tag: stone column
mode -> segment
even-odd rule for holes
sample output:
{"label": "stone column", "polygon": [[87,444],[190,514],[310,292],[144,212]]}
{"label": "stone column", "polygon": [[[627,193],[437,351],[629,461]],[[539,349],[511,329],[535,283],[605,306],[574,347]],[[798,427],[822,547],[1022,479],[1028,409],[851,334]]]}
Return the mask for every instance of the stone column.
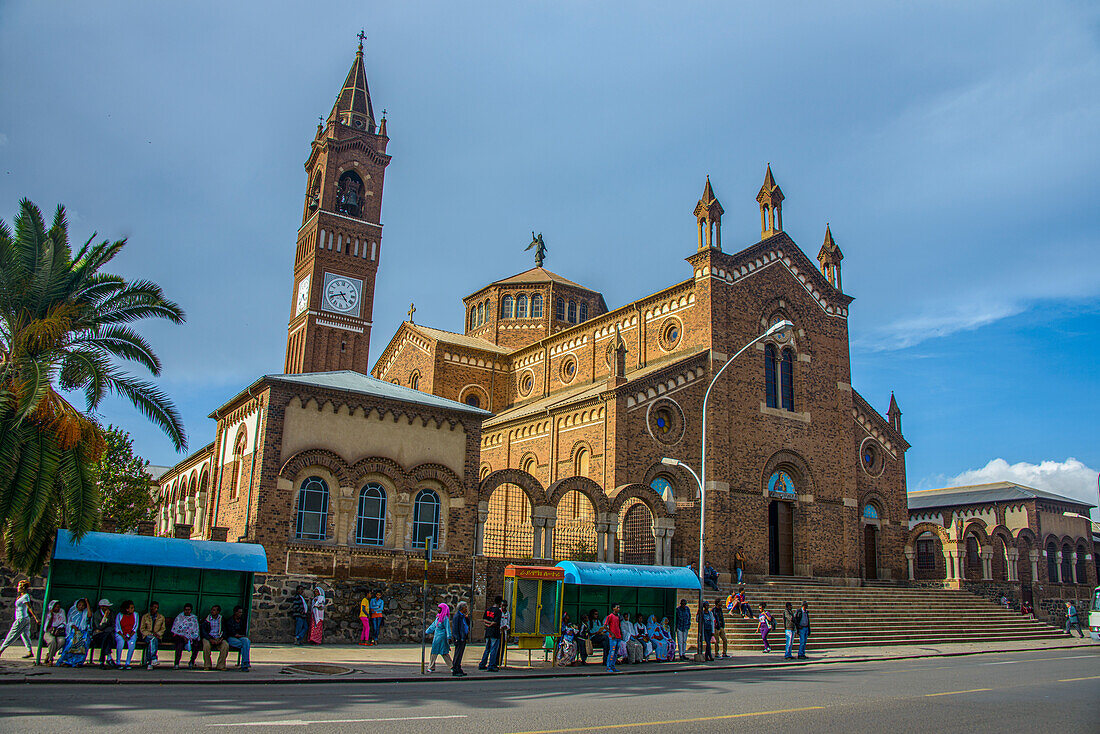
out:
{"label": "stone column", "polygon": [[533,541],[532,558],[540,558],[542,550],[543,533],[545,522],[545,518],[532,516],[531,520],[533,529]]}
{"label": "stone column", "polygon": [[1056,574],[1056,578],[1050,581],[1057,582],[1063,582],[1063,579],[1061,578],[1062,572],[1062,563],[1063,555],[1061,551],[1057,551],[1056,556],[1056,562],[1055,566]]}
{"label": "stone column", "polygon": [[908,576],[908,580],[915,580],[914,558],[915,554],[914,550],[907,548],[904,551],[907,562]]}
{"label": "stone column", "polygon": [[556,517],[550,517],[545,519],[544,552],[544,558],[552,560],[554,559],[553,547],[554,543],[554,529],[556,525]]}
{"label": "stone column", "polygon": [[489,503],[485,501],[478,502],[477,515],[477,521],[475,527],[475,555],[484,555],[484,540],[485,526],[489,513]]}
{"label": "stone column", "polygon": [[992,549],[987,546],[981,550],[980,555],[982,566],[982,580],[992,580],[992,575],[991,561],[992,559]]}
{"label": "stone column", "polygon": [[[671,539],[674,533],[675,521],[671,518],[654,518],[654,532],[656,544],[656,550],[655,565],[668,566],[672,564],[671,547]],[[660,534],[658,538],[658,531]]]}
{"label": "stone column", "polygon": [[1038,582],[1038,572],[1037,570],[1038,566],[1039,550],[1031,550],[1030,553],[1031,575],[1032,583]]}
{"label": "stone column", "polygon": [[946,576],[948,580],[955,580],[958,578],[957,571],[957,564],[958,554],[957,550],[946,551],[945,561],[946,571]]}
{"label": "stone column", "polygon": [[663,558],[664,544],[664,529],[653,526],[652,531],[654,539],[655,548],[654,565],[659,566],[666,565]]}
{"label": "stone column", "polygon": [[1064,581],[1066,583],[1076,583],[1076,574],[1077,566],[1078,554],[1076,550],[1071,552],[1071,574],[1069,579]]}
{"label": "stone column", "polygon": [[607,523],[598,521],[594,523],[596,536],[596,558],[597,562],[604,562],[606,554],[606,545]]}
{"label": "stone column", "polygon": [[619,523],[619,519],[617,514],[608,513],[608,526],[607,537],[606,562],[613,563],[619,562],[616,557],[615,542]]}
{"label": "stone column", "polygon": [[1019,581],[1018,574],[1018,566],[1019,554],[1018,549],[1006,548],[1006,577],[1009,582],[1014,582]]}

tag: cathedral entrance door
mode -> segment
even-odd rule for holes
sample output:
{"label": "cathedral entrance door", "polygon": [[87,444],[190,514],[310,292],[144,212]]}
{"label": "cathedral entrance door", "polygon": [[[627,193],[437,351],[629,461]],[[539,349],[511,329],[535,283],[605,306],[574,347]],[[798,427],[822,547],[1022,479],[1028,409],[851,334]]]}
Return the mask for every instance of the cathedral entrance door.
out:
{"label": "cathedral entrance door", "polygon": [[877,561],[877,528],[872,524],[869,523],[864,526],[865,566],[865,577],[869,580],[874,580],[878,578]]}
{"label": "cathedral entrance door", "polygon": [[769,574],[774,575],[793,575],[793,537],[792,506],[789,502],[773,501],[769,505],[768,525],[769,529]]}

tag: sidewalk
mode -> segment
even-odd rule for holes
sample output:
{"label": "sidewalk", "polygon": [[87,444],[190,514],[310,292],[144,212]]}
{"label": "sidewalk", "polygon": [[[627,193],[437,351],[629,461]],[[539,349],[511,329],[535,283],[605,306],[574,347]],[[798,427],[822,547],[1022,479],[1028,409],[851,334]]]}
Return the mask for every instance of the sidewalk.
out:
{"label": "sidewalk", "polygon": [[[123,683],[194,684],[347,682],[366,683],[418,682],[428,680],[456,680],[440,659],[434,675],[420,674],[420,647],[412,645],[382,645],[370,648],[344,644],[305,646],[266,643],[252,648],[252,670],[246,673],[233,669],[223,672],[172,668],[170,650],[167,664],[152,670],[101,670],[97,665],[78,669],[37,666],[16,656],[18,648],[10,648],[0,662],[0,685],[21,683],[52,684],[90,683],[113,684]],[[690,670],[832,664],[853,662],[1088,647],[1100,656],[1100,646],[1089,638],[1057,640],[847,648],[814,652],[811,636],[808,661],[783,661],[781,645],[776,645],[774,653],[736,652],[728,658],[705,664],[689,662],[650,663],[621,666],[621,674],[656,674]],[[533,665],[528,665],[526,652],[509,651],[509,666],[497,674],[477,670],[483,646],[468,647],[463,666],[471,678],[513,679],[606,674],[598,655],[588,665],[554,668],[542,662],[543,651],[532,652]],[[236,661],[235,652],[227,660]]]}

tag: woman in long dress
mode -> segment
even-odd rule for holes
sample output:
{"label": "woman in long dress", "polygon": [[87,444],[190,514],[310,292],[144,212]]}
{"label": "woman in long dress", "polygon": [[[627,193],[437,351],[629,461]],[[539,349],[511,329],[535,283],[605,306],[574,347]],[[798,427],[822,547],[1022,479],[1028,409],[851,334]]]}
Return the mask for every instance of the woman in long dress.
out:
{"label": "woman in long dress", "polygon": [[315,644],[322,644],[324,613],[326,603],[326,598],[324,590],[321,586],[316,586],[311,605],[311,611],[309,637],[309,641]]}
{"label": "woman in long dress", "polygon": [[654,614],[649,616],[646,627],[650,642],[654,650],[656,661],[665,661],[669,660],[669,639],[662,625],[658,623]]}
{"label": "woman in long dress", "polygon": [[90,645],[92,633],[91,609],[87,599],[82,598],[74,602],[67,615],[65,643],[55,664],[57,666],[78,667],[84,665]]}
{"label": "woman in long dress", "polygon": [[452,637],[452,632],[449,606],[443,602],[439,606],[439,612],[435,620],[425,631],[425,635],[433,634],[430,662],[427,668],[428,673],[434,673],[437,656],[442,656],[449,669],[454,667],[450,655],[449,641]]}

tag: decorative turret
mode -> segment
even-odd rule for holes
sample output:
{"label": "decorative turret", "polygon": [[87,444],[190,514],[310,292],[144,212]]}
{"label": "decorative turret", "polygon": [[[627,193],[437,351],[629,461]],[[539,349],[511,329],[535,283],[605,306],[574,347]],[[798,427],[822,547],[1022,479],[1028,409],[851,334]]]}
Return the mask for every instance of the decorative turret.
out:
{"label": "decorative turret", "polygon": [[784,196],[780,188],[775,181],[768,163],[764,182],[756,198],[760,206],[762,234],[760,238],[765,239],[782,231],[782,203]]}
{"label": "decorative turret", "polygon": [[902,434],[902,430],[901,417],[902,413],[899,408],[893,393],[892,391],[889,407],[887,414],[888,420],[891,426],[899,435]]}
{"label": "decorative turret", "polygon": [[693,212],[697,218],[698,232],[698,251],[710,248],[721,250],[721,215],[725,212],[713,192],[708,174],[703,193]]}
{"label": "decorative turret", "polygon": [[842,291],[841,268],[841,262],[843,258],[843,254],[832,237],[830,228],[827,222],[824,241],[817,257],[820,264],[822,274],[838,291]]}

